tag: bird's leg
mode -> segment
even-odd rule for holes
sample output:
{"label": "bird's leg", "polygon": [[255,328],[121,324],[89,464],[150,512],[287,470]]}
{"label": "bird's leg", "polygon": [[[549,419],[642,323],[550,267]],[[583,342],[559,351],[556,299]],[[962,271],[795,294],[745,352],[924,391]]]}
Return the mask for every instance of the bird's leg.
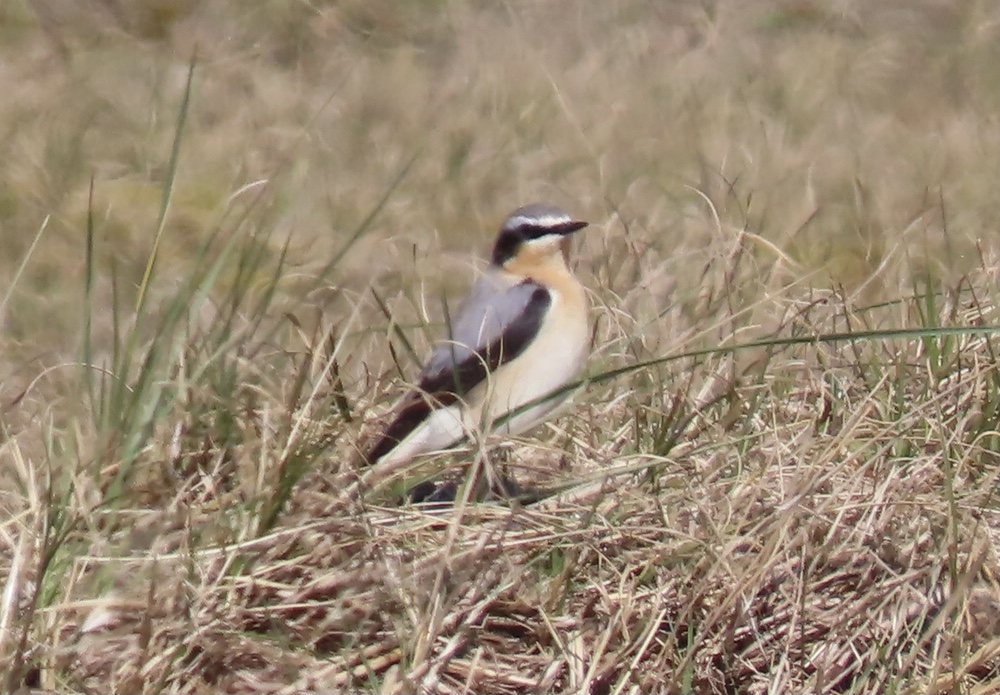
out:
{"label": "bird's leg", "polygon": [[493,449],[488,456],[486,464],[486,474],[488,481],[487,499],[504,500],[510,500],[521,494],[521,487],[517,482],[513,475],[509,472],[507,464],[510,458],[510,448],[501,446]]}
{"label": "bird's leg", "polygon": [[426,480],[412,487],[407,493],[407,499],[410,503],[441,507],[451,506],[454,502],[458,492],[459,484],[458,480]]}
{"label": "bird's leg", "polygon": [[[466,476],[466,484],[471,484],[473,488],[469,496],[470,501],[509,500],[522,495],[523,489],[506,469],[506,463],[509,458],[509,450],[504,447],[480,454],[483,458],[475,460],[469,467]],[[407,492],[407,499],[410,503],[440,506],[448,506],[456,501],[461,491],[461,479],[453,476],[447,476],[434,480],[428,480],[417,484]]]}

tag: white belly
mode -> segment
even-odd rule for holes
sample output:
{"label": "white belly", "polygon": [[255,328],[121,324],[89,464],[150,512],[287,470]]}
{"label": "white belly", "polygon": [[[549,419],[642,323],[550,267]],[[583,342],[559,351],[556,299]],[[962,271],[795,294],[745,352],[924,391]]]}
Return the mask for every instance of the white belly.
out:
{"label": "white belly", "polygon": [[[561,298],[554,297],[550,312],[535,339],[521,355],[504,365],[487,382],[470,394],[469,402],[477,402],[484,390],[487,395],[481,407],[469,410],[470,425],[480,429],[493,429],[490,424],[523,406],[556,390],[574,377],[582,365],[587,349],[589,336],[586,311],[567,312],[559,303]],[[495,431],[517,434],[540,422],[565,400],[569,394],[562,395],[531,407],[499,425]]]}

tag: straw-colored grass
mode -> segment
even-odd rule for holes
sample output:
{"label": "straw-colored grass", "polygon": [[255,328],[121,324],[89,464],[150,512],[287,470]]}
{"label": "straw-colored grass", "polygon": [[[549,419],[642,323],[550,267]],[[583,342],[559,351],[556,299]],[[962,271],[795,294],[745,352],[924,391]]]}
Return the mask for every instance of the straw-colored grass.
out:
{"label": "straw-colored grass", "polygon": [[[0,611],[0,691],[93,692],[995,692],[1000,689],[1000,253],[1000,34],[994,2],[795,2],[439,3],[149,0],[17,0],[0,5]],[[443,329],[442,297],[457,301],[507,211],[541,198],[593,222],[579,238],[574,263],[593,300],[593,353],[571,409],[518,441],[476,440],[465,451],[418,462],[395,478],[358,480],[353,460]],[[464,501],[436,511],[400,502],[407,487],[425,478],[503,467],[535,496],[510,503]]]}

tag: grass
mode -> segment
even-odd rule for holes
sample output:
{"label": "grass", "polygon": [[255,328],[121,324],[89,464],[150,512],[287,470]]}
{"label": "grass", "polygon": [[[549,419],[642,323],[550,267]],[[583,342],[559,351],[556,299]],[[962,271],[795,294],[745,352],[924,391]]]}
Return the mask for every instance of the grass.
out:
{"label": "grass", "polygon": [[[457,3],[205,3],[168,1],[69,3],[42,0],[0,7],[0,154],[0,622],[0,690],[163,692],[995,692],[1000,686],[1000,500],[1000,259],[998,26],[990,3],[623,3],[587,6],[558,2],[475,8]],[[592,293],[593,354],[568,412],[518,441],[486,441],[359,487],[352,459],[444,328],[442,297],[457,298],[508,209],[534,199],[552,200],[593,222],[576,247],[575,269]],[[429,475],[498,465],[550,494],[529,504],[471,504],[433,511],[398,503],[404,487]]]}

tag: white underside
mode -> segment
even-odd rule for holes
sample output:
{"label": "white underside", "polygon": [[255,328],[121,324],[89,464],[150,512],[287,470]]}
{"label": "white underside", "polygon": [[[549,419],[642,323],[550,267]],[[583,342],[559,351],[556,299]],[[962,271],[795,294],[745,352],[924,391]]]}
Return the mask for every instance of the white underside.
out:
{"label": "white underside", "polygon": [[549,313],[534,341],[520,356],[500,367],[490,378],[467,395],[466,402],[433,411],[424,422],[391,451],[379,460],[379,465],[390,467],[426,453],[447,449],[465,436],[473,437],[491,432],[516,435],[545,420],[567,398],[567,394],[536,405],[497,426],[493,424],[508,414],[566,384],[578,371],[584,359],[589,338],[585,311],[572,316],[558,305],[558,298],[554,297]]}

